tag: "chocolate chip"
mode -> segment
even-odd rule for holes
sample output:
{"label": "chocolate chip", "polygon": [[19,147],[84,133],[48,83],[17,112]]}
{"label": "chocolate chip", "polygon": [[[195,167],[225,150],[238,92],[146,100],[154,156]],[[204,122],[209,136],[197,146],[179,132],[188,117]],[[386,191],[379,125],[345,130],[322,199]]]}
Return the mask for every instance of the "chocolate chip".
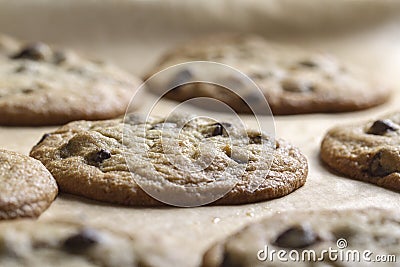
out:
{"label": "chocolate chip", "polygon": [[217,123],[213,125],[214,127],[214,129],[212,133],[212,136],[216,136],[221,135],[223,134],[223,130],[224,128],[222,124],[218,123]]}
{"label": "chocolate chip", "polygon": [[29,94],[33,92],[34,92],[34,90],[30,88],[25,88],[27,89],[22,89],[21,93],[22,92],[24,94]]}
{"label": "chocolate chip", "polygon": [[39,61],[41,60],[45,60],[46,58],[50,53],[50,49],[46,44],[40,43],[32,43],[34,44],[30,44],[25,47],[19,52],[11,57],[13,59],[27,59]]}
{"label": "chocolate chip", "polygon": [[399,151],[395,150],[383,149],[376,153],[370,162],[369,173],[373,176],[383,177],[390,174],[394,172],[399,172],[400,170],[400,155]]}
{"label": "chocolate chip", "polygon": [[291,78],[287,78],[281,81],[281,83],[282,89],[289,92],[294,92],[298,93],[303,92],[308,92],[313,90],[313,88],[309,83],[302,81],[296,80]]}
{"label": "chocolate chip", "polygon": [[228,134],[226,130],[226,128],[228,128],[232,126],[230,123],[223,122],[221,123],[215,123],[207,126],[206,131],[206,137],[210,137],[223,135],[224,136],[228,136]]}
{"label": "chocolate chip", "polygon": [[318,241],[318,237],[312,230],[310,227],[302,225],[297,225],[289,228],[279,235],[273,244],[280,247],[285,248],[291,248],[293,249],[304,248],[314,244]]}
{"label": "chocolate chip", "polygon": [[99,238],[98,234],[95,230],[87,228],[83,229],[79,232],[67,238],[63,243],[63,248],[69,252],[75,253],[79,253],[99,243]]}
{"label": "chocolate chip", "polygon": [[382,154],[383,153],[379,152],[373,158],[371,162],[369,172],[374,176],[385,176],[390,173],[382,166],[381,161]]}
{"label": "chocolate chip", "polygon": [[367,132],[369,134],[378,135],[382,135],[390,131],[397,131],[399,128],[399,126],[398,126],[390,120],[388,119],[384,119],[386,120],[378,120],[374,122]]}
{"label": "chocolate chip", "polygon": [[256,136],[250,136],[249,139],[249,143],[252,144],[261,144],[262,142],[262,136],[260,135]]}
{"label": "chocolate chip", "polygon": [[233,126],[232,125],[231,123],[223,122],[220,124],[223,125],[224,128],[228,128]]}
{"label": "chocolate chip", "polygon": [[95,154],[94,161],[98,163],[102,163],[105,160],[111,158],[111,154],[110,151],[103,149],[100,150],[100,151]]}
{"label": "chocolate chip", "polygon": [[304,61],[300,61],[299,64],[299,65],[310,68],[314,68],[318,66],[319,65],[315,62],[311,60],[302,60]]}
{"label": "chocolate chip", "polygon": [[50,135],[51,134],[47,133],[45,134],[44,134],[36,145],[38,145],[43,142],[46,138],[50,136]]}

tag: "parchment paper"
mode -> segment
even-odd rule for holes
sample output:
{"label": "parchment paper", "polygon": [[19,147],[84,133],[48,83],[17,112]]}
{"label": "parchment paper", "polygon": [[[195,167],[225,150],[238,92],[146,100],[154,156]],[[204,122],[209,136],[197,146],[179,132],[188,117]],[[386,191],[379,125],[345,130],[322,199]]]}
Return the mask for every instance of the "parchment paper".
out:
{"label": "parchment paper", "polygon": [[[319,160],[319,146],[324,133],[331,127],[339,123],[354,122],[376,117],[386,112],[399,108],[400,96],[400,35],[399,2],[392,1],[218,1],[68,1],[0,1],[0,31],[15,35],[28,40],[43,40],[54,44],[76,49],[93,57],[111,61],[138,75],[142,74],[164,50],[183,40],[206,33],[228,31],[251,32],[262,34],[274,40],[291,43],[321,51],[327,51],[348,62],[359,64],[381,78],[395,90],[390,102],[382,106],[361,112],[334,114],[321,114],[275,117],[277,136],[287,139],[300,148],[308,158],[310,170],[306,185],[288,196],[278,199],[249,205],[190,208],[138,208],[115,206],[68,195],[62,194],[38,220],[61,218],[84,221],[89,224],[104,225],[126,232],[143,241],[143,246],[156,266],[196,266],[199,262],[203,251],[214,242],[230,234],[244,225],[270,215],[290,210],[362,208],[360,207],[382,207],[400,210],[399,194],[376,186],[341,177],[328,171]],[[0,147],[27,154],[43,133],[51,131],[57,127],[25,128],[15,128],[0,127]],[[174,106],[174,102],[165,101],[160,109],[160,113],[164,113]],[[152,103],[154,96],[146,95],[146,106]],[[150,237],[156,237],[158,242],[151,241]]]}

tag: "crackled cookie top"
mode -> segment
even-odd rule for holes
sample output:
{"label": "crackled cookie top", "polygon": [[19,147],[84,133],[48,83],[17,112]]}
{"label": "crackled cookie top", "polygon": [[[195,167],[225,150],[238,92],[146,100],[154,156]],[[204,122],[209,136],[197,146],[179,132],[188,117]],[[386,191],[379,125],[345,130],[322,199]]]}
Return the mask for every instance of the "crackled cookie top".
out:
{"label": "crackled cookie top", "polygon": [[0,150],[0,220],[5,219],[12,219],[20,217],[37,217],[48,207],[57,195],[58,191],[56,182],[48,170],[44,167],[42,163],[34,159],[24,155],[10,151]]}
{"label": "crackled cookie top", "polygon": [[225,196],[213,203],[220,204],[234,204],[255,202],[287,195],[305,183],[308,170],[307,160],[298,149],[278,138],[275,143],[268,135],[252,130],[245,130],[244,135],[236,126],[226,122],[219,122],[206,118],[182,115],[165,118],[144,117],[139,115],[128,116],[124,124],[122,119],[103,121],[79,121],[68,124],[52,133],[45,135],[42,141],[32,149],[31,156],[40,160],[56,178],[61,190],[99,200],[130,205],[155,205],[162,204],[143,192],[142,188],[158,200],[167,194],[171,197],[172,204],[182,201],[187,205],[194,205],[199,201],[203,203],[203,197]]}
{"label": "crackled cookie top", "polygon": [[[368,259],[364,260],[363,256],[368,256],[372,263],[377,255],[393,255],[398,258],[400,254],[400,215],[392,211],[369,208],[371,209],[333,211],[333,210],[303,212],[299,211],[277,214],[250,225],[214,245],[204,254],[202,267],[214,267],[233,266],[250,267],[273,266],[333,266],[355,266],[364,266],[368,264]],[[360,252],[360,260],[353,258],[354,254],[349,254],[348,250]],[[331,254],[331,259],[329,254],[323,251],[330,248],[339,252]],[[398,266],[393,262],[386,262],[384,266]],[[303,251],[311,251],[316,254],[306,254],[302,256]],[[348,258],[339,259],[340,252]],[[367,254],[362,254],[367,250],[373,253]],[[285,251],[278,256],[279,251]],[[295,262],[291,259],[299,259]],[[334,260],[335,255],[338,259]]]}
{"label": "crackled cookie top", "polygon": [[400,191],[400,112],[390,114],[386,115],[376,120],[358,124],[338,126],[330,130],[323,139],[321,146],[321,157],[330,167],[343,174],[352,178],[376,184],[396,191]]}
{"label": "crackled cookie top", "polygon": [[123,114],[129,101],[139,84],[138,80],[112,65],[98,61],[91,61],[83,58],[70,51],[54,49],[43,43],[31,43],[25,44],[4,35],[0,35],[0,108],[2,115],[0,119],[0,125],[43,125],[60,124],[79,119],[107,119]]}
{"label": "crackled cookie top", "polygon": [[[363,72],[343,63],[331,56],[314,53],[291,46],[269,42],[260,37],[240,35],[222,35],[205,37],[187,43],[177,47],[166,53],[155,67],[148,73],[147,78],[153,74],[165,68],[179,63],[202,60],[219,62],[236,68],[247,75],[256,82],[264,94],[274,114],[291,114],[325,112],[335,112],[359,110],[377,105],[386,101],[389,95],[388,89]],[[167,97],[180,101],[186,100],[193,97],[206,96],[215,98],[225,102],[238,112],[250,112],[246,104],[231,93],[221,87],[211,86],[207,84],[202,83],[180,86],[168,93]],[[170,77],[170,82],[165,84],[164,87],[178,80],[182,82],[196,80],[197,73],[191,69],[187,69],[175,74]],[[238,90],[246,84],[232,77],[224,77],[224,84],[230,84],[234,90]],[[246,88],[242,88],[243,95],[255,103],[263,100],[258,97],[253,97],[253,91],[246,92]],[[158,93],[163,87],[159,86],[150,88]]]}

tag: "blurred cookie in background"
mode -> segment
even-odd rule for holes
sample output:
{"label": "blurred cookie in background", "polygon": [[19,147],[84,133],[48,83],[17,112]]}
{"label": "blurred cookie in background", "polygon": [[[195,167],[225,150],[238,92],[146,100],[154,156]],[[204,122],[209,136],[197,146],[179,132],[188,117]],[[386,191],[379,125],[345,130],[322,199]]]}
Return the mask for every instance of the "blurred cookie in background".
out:
{"label": "blurred cookie in background", "polygon": [[[375,260],[377,255],[387,255],[387,261],[383,266],[396,266],[396,259],[399,255],[400,247],[400,218],[398,212],[374,208],[362,209],[338,210],[303,211],[282,212],[250,224],[246,227],[218,242],[205,252],[201,267],[215,267],[232,266],[251,267],[274,266],[332,266],[332,263],[340,262],[340,266],[364,266]],[[327,253],[328,249],[334,251],[339,253]],[[338,254],[343,256],[338,261]],[[370,250],[371,254],[363,253]]]}
{"label": "blurred cookie in background", "polygon": [[54,49],[43,43],[39,42],[25,44],[9,36],[0,35],[0,113],[0,125],[17,126],[59,125],[74,120],[85,119],[89,120],[114,118],[124,113],[129,101],[140,84],[139,80],[120,69],[107,63],[85,59],[70,51]]}
{"label": "blurred cookie in background", "polygon": [[[258,85],[268,102],[273,113],[278,115],[343,112],[360,110],[368,108],[384,103],[390,97],[390,90],[366,72],[344,63],[329,55],[320,54],[284,44],[274,43],[257,36],[245,35],[226,34],[215,36],[208,36],[190,41],[167,52],[151,70],[145,75],[145,79],[166,68],[181,63],[191,61],[212,61],[225,64],[235,68],[247,75]],[[265,101],[259,97],[253,97],[252,92],[247,90],[244,82],[234,77],[220,77],[223,84],[230,84],[231,88],[196,82],[180,86],[168,92],[165,96],[173,100],[182,101],[196,97],[211,97],[222,101],[232,107],[235,111],[243,113],[251,113],[249,107],[258,101]],[[169,84],[184,83],[196,81],[198,75],[194,69],[187,69],[173,75],[163,85],[149,86],[154,93],[162,93]],[[229,90],[240,92],[240,97]],[[209,73],[214,76],[219,74]]]}

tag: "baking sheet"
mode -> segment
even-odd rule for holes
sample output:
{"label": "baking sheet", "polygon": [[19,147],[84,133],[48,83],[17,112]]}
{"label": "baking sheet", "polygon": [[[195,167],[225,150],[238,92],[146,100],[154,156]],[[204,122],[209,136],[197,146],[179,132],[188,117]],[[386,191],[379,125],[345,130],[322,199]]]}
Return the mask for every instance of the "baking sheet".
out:
{"label": "baking sheet", "polygon": [[[191,1],[61,1],[0,1],[0,31],[30,40],[43,40],[58,45],[74,48],[93,57],[109,60],[138,75],[142,74],[157,58],[166,49],[183,40],[209,32],[234,31],[249,31],[262,34],[272,39],[314,49],[318,51],[328,51],[346,61],[362,65],[374,75],[381,76],[396,92],[388,104],[361,112],[334,114],[321,114],[275,117],[277,136],[287,139],[300,148],[309,160],[310,171],[306,185],[288,196],[278,199],[249,205],[193,208],[137,208],[116,206],[88,200],[70,195],[61,194],[39,220],[58,218],[84,221],[90,224],[109,226],[135,236],[142,241],[156,266],[196,266],[199,262],[203,251],[214,242],[228,235],[248,223],[269,215],[289,210],[301,210],[331,208],[336,209],[371,207],[400,208],[399,194],[376,186],[340,177],[326,169],[319,160],[319,144],[325,132],[338,123],[352,122],[376,117],[399,107],[400,99],[400,34],[399,3],[394,1],[324,1],[325,7],[315,1],[304,1],[302,5],[295,1],[269,1],[264,4],[260,1],[212,1],[201,4]],[[55,127],[23,128],[0,127],[0,147],[28,154],[31,148],[45,132],[53,131]],[[164,101],[158,111],[163,114],[175,106],[174,102]],[[155,99],[151,94],[146,94],[146,106],[151,105]],[[156,237],[158,241],[154,242],[150,237]]]}

